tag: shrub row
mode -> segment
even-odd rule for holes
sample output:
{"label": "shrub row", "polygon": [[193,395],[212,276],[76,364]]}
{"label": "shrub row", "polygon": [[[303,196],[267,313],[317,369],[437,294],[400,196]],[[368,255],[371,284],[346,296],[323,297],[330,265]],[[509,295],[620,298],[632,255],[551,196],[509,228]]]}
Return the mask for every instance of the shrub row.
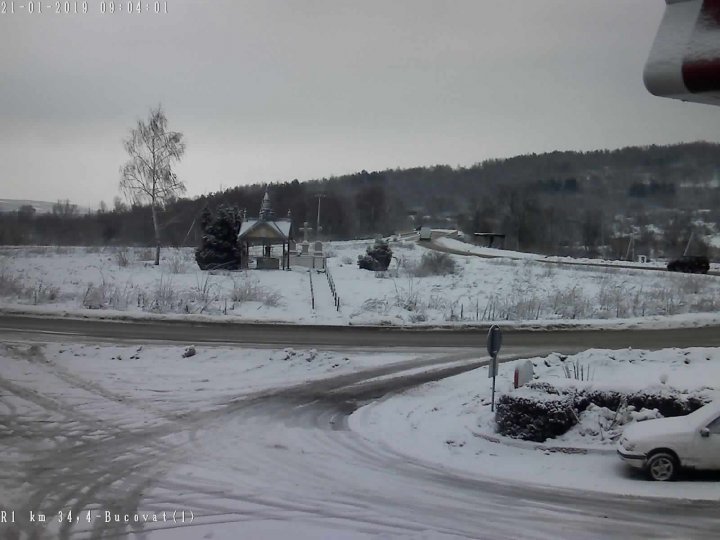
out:
{"label": "shrub row", "polygon": [[505,436],[536,442],[542,442],[563,434],[576,424],[579,416],[590,404],[615,410],[625,405],[634,406],[636,410],[647,409],[656,409],[665,417],[682,416],[690,413],[706,404],[709,400],[701,395],[684,393],[670,388],[659,391],[650,390],[627,393],[609,390],[584,389],[560,390],[547,383],[529,383],[529,392],[503,394],[499,399],[496,410],[496,422],[499,433]]}
{"label": "shrub row", "polygon": [[671,417],[687,415],[706,404],[708,401],[696,395],[683,394],[676,391],[655,392],[649,391],[626,394],[614,391],[605,391],[591,390],[578,395],[576,407],[581,413],[592,403],[601,407],[605,407],[612,410],[616,410],[623,404],[634,406],[635,410],[648,409],[656,409],[664,417]]}
{"label": "shrub row", "polygon": [[496,421],[499,433],[506,436],[530,441],[541,442],[561,435],[571,428],[576,422],[573,399],[568,396],[553,396],[548,399],[536,399],[532,397],[506,394],[499,398],[496,409]]}

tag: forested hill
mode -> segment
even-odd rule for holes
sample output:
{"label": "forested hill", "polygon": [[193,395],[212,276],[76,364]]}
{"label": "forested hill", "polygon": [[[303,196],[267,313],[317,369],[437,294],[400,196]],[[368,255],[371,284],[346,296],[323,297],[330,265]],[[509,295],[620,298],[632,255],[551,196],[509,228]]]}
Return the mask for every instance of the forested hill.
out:
{"label": "forested hill", "polygon": [[[316,224],[318,195],[322,193],[321,224],[325,238],[348,238],[409,229],[423,224],[458,227],[469,232],[502,232],[507,234],[507,247],[552,253],[606,251],[617,252],[632,234],[639,250],[672,253],[685,243],[691,231],[699,238],[712,234],[720,221],[720,144],[699,142],[666,146],[633,147],[585,152],[563,151],[490,160],[468,167],[439,166],[366,172],[302,182],[294,181],[269,185],[275,212],[284,216],[289,209],[297,226],[306,221]],[[151,240],[149,220],[141,219],[147,208],[126,209],[117,203],[115,210],[76,219],[88,222],[82,230],[72,227],[46,228],[35,224],[32,241],[47,243],[142,243]],[[223,204],[247,210],[249,216],[256,216],[266,184],[236,187],[194,199],[179,199],[164,211],[165,235],[168,243],[197,243],[200,233],[193,221],[206,205],[211,210]],[[0,242],[15,243],[22,240],[3,227]],[[35,216],[34,222],[53,217]]]}

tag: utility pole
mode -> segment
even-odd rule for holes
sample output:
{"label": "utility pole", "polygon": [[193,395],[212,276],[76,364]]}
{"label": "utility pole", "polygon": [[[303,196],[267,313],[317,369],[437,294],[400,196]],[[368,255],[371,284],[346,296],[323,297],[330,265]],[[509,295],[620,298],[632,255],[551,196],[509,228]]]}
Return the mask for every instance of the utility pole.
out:
{"label": "utility pole", "polygon": [[317,194],[316,197],[318,198],[317,213],[316,234],[316,239],[318,239],[319,233],[322,232],[322,228],[320,226],[320,215],[321,203],[321,199],[326,197],[326,195],[324,194]]}
{"label": "utility pole", "polygon": [[[634,259],[634,233],[631,233],[625,258],[626,262]],[[632,251],[633,259],[630,258],[631,253],[631,249]]]}
{"label": "utility pole", "polygon": [[693,237],[694,231],[691,231],[691,233],[684,251],[682,256],[686,256],[689,250]]}

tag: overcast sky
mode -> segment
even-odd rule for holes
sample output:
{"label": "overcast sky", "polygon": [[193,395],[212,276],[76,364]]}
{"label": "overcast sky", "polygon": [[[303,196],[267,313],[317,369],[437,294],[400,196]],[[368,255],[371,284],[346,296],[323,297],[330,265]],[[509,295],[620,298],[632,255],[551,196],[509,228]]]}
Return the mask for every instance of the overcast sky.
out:
{"label": "overcast sky", "polygon": [[0,14],[0,198],[51,200],[68,198],[81,205],[95,207],[118,194],[119,167],[126,159],[121,141],[152,106],[162,103],[172,129],[184,132],[188,149],[177,171],[191,196],[246,183],[318,178],[358,171],[437,164],[468,166],[485,159],[561,149],[583,150],[720,138],[720,109],[654,97],[643,88],[642,70],[664,10],[665,0],[291,0],[217,1],[167,0],[168,13],[154,14],[154,0],[142,14],[126,13],[127,1],[117,2],[124,10],[101,14],[102,1],[88,0],[89,14],[54,14],[55,1],[43,0],[43,13],[29,14],[25,1],[15,0],[15,14]]}

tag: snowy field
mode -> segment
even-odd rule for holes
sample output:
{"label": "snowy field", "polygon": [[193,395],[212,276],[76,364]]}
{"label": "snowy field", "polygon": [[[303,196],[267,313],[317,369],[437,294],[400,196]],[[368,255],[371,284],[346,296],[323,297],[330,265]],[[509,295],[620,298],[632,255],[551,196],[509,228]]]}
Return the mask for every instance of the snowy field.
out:
{"label": "snowy field", "polygon": [[[46,312],[85,316],[126,317],[184,317],[312,324],[429,325],[470,325],[501,321],[506,325],[602,324],[609,326],[669,326],[710,324],[720,322],[720,277],[624,269],[544,264],[535,260],[491,259],[452,255],[456,268],[455,274],[427,275],[417,270],[427,249],[411,241],[391,242],[394,257],[389,272],[377,273],[358,269],[356,260],[370,242],[354,241],[327,244],[328,266],[341,302],[337,311],[326,275],[298,267],[290,271],[201,272],[194,262],[192,249],[164,249],[160,267],[153,266],[151,249],[34,247],[0,248],[0,308],[7,311]],[[311,305],[310,277],[314,283],[315,310]]]}
{"label": "snowy field", "polygon": [[[694,477],[671,483],[650,482],[621,462],[615,454],[615,441],[623,429],[616,423],[640,421],[659,416],[656,411],[628,412],[622,420],[607,410],[591,407],[581,414],[580,422],[564,435],[541,444],[504,437],[496,433],[494,414],[490,411],[491,381],[487,376],[487,367],[412,389],[359,409],[350,418],[350,428],[366,437],[387,444],[400,453],[419,459],[442,464],[450,470],[463,470],[469,474],[488,475],[507,482],[527,482],[557,487],[644,496],[720,500],[720,486],[716,475],[705,481]],[[652,390],[661,392],[666,389],[700,393],[711,398],[720,398],[717,382],[720,378],[720,350],[711,348],[652,350],[591,350],[566,358],[556,354],[541,358],[533,358],[536,380],[549,382],[557,387],[569,386],[623,391]],[[496,395],[512,391],[515,362],[500,365]],[[573,365],[585,366],[585,381],[574,379]],[[571,368],[569,378],[564,366]]]}
{"label": "snowy field", "polygon": [[[644,262],[586,258],[580,257],[570,257],[552,256],[479,246],[448,237],[441,237],[432,241],[440,246],[457,251],[488,257],[498,257],[514,259],[530,260],[549,263],[562,263],[574,265],[596,265],[628,267],[643,269],[653,269],[666,270],[667,260],[656,260]],[[711,263],[710,271],[720,271],[720,264]]]}
{"label": "snowy field", "polygon": [[666,265],[665,261],[653,261],[645,263],[641,263],[632,261],[623,261],[574,257],[549,256],[538,254],[502,249],[485,247],[472,244],[454,238],[446,237],[442,237],[434,240],[439,246],[458,251],[488,257],[497,257],[526,260],[530,260],[542,262],[578,264],[594,264],[613,265],[632,266],[640,269],[645,268],[650,268],[665,269]]}

